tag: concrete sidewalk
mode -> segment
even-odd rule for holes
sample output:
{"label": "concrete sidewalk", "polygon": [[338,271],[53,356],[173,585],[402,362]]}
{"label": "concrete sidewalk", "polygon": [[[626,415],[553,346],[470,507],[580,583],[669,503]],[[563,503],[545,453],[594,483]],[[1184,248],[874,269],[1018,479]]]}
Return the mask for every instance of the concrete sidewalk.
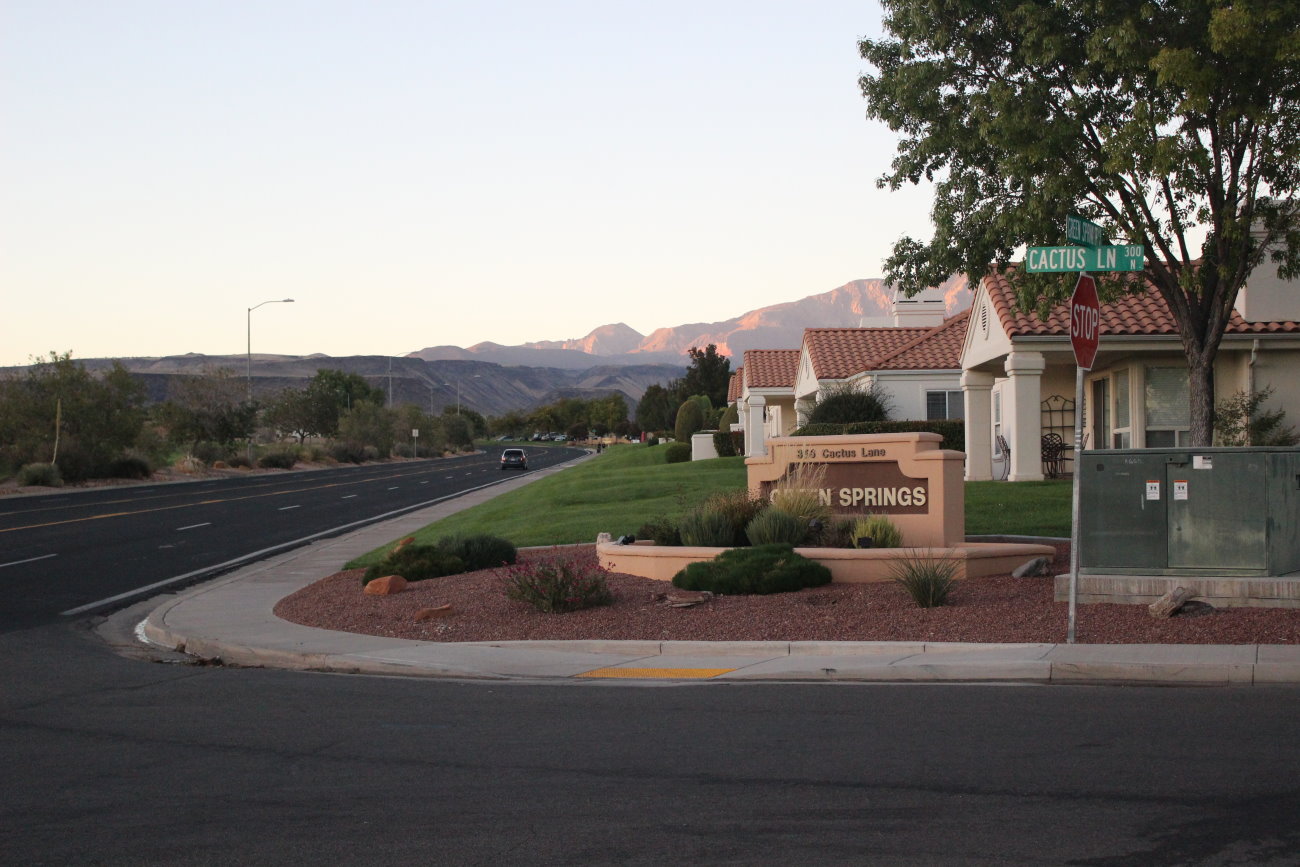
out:
{"label": "concrete sidewalk", "polygon": [[136,631],[154,645],[229,664],[322,671],[486,679],[736,681],[1103,683],[1230,685],[1300,684],[1300,645],[1207,646],[1203,645],[961,644],[956,643],[569,641],[434,643],[337,632],[291,624],[271,614],[278,600],[339,569],[345,562],[450,514],[545,475],[543,471],[345,535],[292,550],[183,592],[156,605]]}

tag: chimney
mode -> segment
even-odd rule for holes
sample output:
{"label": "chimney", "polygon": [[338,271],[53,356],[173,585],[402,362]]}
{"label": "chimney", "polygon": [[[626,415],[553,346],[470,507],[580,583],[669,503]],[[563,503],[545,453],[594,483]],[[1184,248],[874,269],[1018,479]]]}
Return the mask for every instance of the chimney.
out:
{"label": "chimney", "polygon": [[909,298],[899,291],[894,289],[893,310],[893,326],[898,327],[936,327],[944,321],[946,313],[946,304],[941,290],[931,287]]}
{"label": "chimney", "polygon": [[[1234,304],[1235,309],[1248,322],[1300,321],[1300,281],[1285,281],[1278,274],[1278,264],[1273,262],[1266,251],[1263,261],[1248,276],[1245,284],[1240,290]],[[1259,230],[1252,232],[1259,238]]]}

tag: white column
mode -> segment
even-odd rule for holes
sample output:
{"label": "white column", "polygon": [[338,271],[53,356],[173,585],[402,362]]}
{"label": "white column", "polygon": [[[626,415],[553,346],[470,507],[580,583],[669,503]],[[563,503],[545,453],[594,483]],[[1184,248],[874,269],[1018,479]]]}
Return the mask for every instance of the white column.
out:
{"label": "white column", "polygon": [[759,395],[752,395],[748,400],[745,437],[746,457],[766,455],[766,439],[765,414],[766,402],[764,397]]}
{"label": "white column", "polygon": [[809,417],[815,405],[815,401],[810,398],[799,398],[795,400],[796,422],[796,426],[799,427],[805,426],[808,422]]}
{"label": "white column", "polygon": [[1043,480],[1041,454],[1041,379],[1046,361],[1040,352],[1013,352],[1008,356],[1005,367],[1010,380],[1010,387],[1004,390],[1004,425],[1007,429],[1012,458],[1008,482]]}
{"label": "white column", "polygon": [[965,480],[970,481],[992,480],[992,419],[991,392],[995,377],[989,373],[970,370],[962,373],[961,380],[964,402],[966,463],[965,468]]}

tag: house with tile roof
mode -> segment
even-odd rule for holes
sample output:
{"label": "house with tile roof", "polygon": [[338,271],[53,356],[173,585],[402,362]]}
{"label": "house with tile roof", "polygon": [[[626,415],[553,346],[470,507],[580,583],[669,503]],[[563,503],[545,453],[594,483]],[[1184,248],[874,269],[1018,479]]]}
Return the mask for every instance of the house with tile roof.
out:
{"label": "house with tile roof", "polygon": [[762,445],[768,437],[789,435],[797,425],[794,391],[795,379],[800,357],[800,349],[752,349],[744,351],[737,407],[745,437],[745,455],[763,454]]}
{"label": "house with tile roof", "polygon": [[[1061,436],[1066,448],[1065,472],[1069,471],[1075,418],[1075,369],[1066,302],[1057,306],[1045,317],[1019,310],[1006,272],[990,271],[976,289],[960,359],[967,455],[966,479],[1043,480],[1043,437]],[[1175,447],[1186,443],[1190,426],[1187,369],[1176,322],[1154,286],[1145,292],[1128,295],[1101,306],[1101,339],[1096,361],[1085,377],[1083,416],[1084,449]],[[1268,405],[1300,413],[1300,283],[1280,279],[1273,264],[1267,262],[1256,269],[1240,293],[1215,362],[1215,392],[1220,400],[1237,392],[1275,389]],[[1059,465],[1047,464],[1048,473]]]}
{"label": "house with tile roof", "polygon": [[961,396],[959,357],[969,316],[968,310],[944,320],[941,309],[928,325],[857,328],[809,328],[804,331],[803,345],[797,350],[750,350],[745,353],[739,396],[734,400],[745,435],[745,454],[752,456],[766,453],[766,438],[786,435],[807,422],[810,411],[829,388],[879,389],[888,393],[895,418],[960,418],[964,407]]}

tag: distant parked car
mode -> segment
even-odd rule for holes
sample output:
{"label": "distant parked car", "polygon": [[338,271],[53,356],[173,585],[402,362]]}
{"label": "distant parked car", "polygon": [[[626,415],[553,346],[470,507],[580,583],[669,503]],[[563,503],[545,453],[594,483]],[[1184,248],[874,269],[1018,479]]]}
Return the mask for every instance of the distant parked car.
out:
{"label": "distant parked car", "polygon": [[501,456],[501,468],[503,471],[509,469],[514,469],[527,470],[527,460],[525,452],[521,449],[515,448],[510,448],[504,450]]}

